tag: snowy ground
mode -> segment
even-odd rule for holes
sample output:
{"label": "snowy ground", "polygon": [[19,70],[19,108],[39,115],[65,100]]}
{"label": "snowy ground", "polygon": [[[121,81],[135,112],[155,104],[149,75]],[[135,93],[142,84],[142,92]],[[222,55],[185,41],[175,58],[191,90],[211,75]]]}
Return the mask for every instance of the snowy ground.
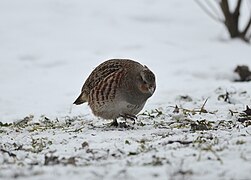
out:
{"label": "snowy ground", "polygon": [[[0,123],[0,179],[101,179],[179,179],[251,179],[251,128],[250,117],[243,112],[251,102],[250,82],[233,82],[237,75],[232,72],[238,64],[245,64],[250,66],[251,46],[237,40],[229,40],[224,27],[207,17],[194,1],[176,0],[158,0],[121,1],[109,0],[104,1],[92,0],[40,0],[36,1],[26,0],[0,0],[0,7]],[[108,121],[99,120],[92,115],[87,105],[73,107],[72,112],[69,112],[72,103],[78,95],[84,80],[95,66],[108,58],[131,58],[145,64],[157,75],[157,92],[148,102],[135,125],[128,122],[129,128],[112,128],[107,125]]]}

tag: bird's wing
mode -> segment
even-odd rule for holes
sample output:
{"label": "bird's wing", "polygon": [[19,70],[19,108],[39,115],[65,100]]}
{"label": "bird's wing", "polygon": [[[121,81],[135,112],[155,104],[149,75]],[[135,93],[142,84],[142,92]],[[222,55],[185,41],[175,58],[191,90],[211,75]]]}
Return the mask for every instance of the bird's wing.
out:
{"label": "bird's wing", "polygon": [[109,60],[105,62],[96,67],[89,76],[85,82],[82,88],[82,92],[89,94],[90,91],[102,81],[112,74],[122,69],[123,69],[123,63],[122,61],[114,60]]}
{"label": "bird's wing", "polygon": [[91,91],[92,90],[100,83],[106,81],[106,79],[110,79],[111,76],[113,76],[113,74],[119,73],[121,72],[128,67],[128,64],[140,64],[131,60],[123,59],[125,60],[117,59],[112,59],[102,63],[94,69],[85,82],[82,88],[81,93],[77,99],[75,100],[74,104],[81,104],[88,101],[88,97]]}

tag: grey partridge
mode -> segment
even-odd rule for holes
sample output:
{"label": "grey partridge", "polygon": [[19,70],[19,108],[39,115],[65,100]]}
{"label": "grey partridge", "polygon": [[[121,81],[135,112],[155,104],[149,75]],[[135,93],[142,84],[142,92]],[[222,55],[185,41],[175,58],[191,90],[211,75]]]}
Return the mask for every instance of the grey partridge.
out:
{"label": "grey partridge", "polygon": [[152,96],[156,88],[155,76],[151,70],[146,66],[142,65],[135,61],[128,59],[111,59],[102,63],[93,70],[85,82],[82,88],[81,93],[77,99],[75,100],[74,104],[78,105],[87,102],[91,109],[94,115],[100,117],[104,119],[113,119],[114,125],[117,125],[117,117],[135,118],[137,114],[141,111],[145,104],[148,98]]}

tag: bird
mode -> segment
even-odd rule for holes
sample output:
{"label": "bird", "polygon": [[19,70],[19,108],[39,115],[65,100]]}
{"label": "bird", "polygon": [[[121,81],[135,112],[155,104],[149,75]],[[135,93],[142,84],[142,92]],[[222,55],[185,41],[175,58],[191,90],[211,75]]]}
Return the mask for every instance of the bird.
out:
{"label": "bird", "polygon": [[118,126],[117,118],[122,117],[126,119],[132,119],[135,121],[137,115],[143,108],[147,100],[154,94],[156,87],[156,79],[154,74],[147,66],[143,65],[138,62],[134,60],[128,59],[110,59],[105,61],[96,67],[91,73],[84,83],[82,87],[80,95],[76,99],[73,104],[78,105],[82,104],[87,102],[92,111],[95,116],[100,117],[104,119],[110,119],[114,121],[110,125]]}

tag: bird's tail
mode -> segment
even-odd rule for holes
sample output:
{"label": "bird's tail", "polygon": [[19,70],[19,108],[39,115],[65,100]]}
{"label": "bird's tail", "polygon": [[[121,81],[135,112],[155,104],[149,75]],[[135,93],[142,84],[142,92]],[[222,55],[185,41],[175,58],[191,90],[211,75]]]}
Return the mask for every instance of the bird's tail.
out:
{"label": "bird's tail", "polygon": [[73,104],[79,105],[83,103],[87,102],[87,98],[85,93],[84,92],[83,90],[80,95],[78,97],[74,102]]}

